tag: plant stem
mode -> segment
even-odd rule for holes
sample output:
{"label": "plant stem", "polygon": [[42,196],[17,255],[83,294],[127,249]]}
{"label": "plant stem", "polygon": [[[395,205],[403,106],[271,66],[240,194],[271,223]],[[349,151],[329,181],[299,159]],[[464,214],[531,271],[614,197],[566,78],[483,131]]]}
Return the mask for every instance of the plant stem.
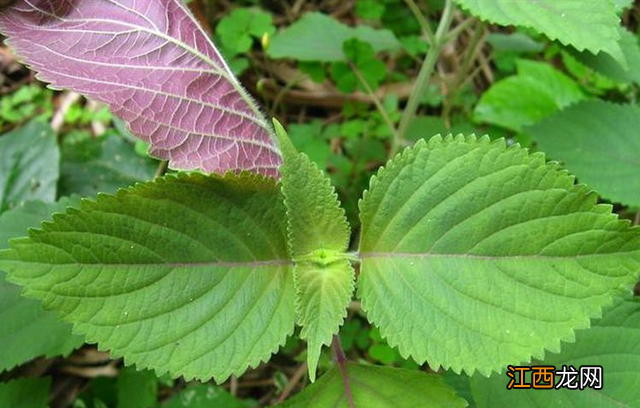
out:
{"label": "plant stem", "polygon": [[418,75],[414,88],[409,98],[402,117],[397,134],[392,143],[390,154],[394,155],[397,151],[405,138],[409,126],[413,120],[417,111],[421,97],[423,96],[443,47],[446,43],[446,36],[453,18],[453,5],[452,0],[447,0],[446,4],[435,34],[433,44],[429,49]]}
{"label": "plant stem", "polygon": [[287,384],[283,390],[277,401],[278,404],[282,403],[291,393],[307,371],[307,363],[303,362],[296,370],[293,375],[289,380]]}
{"label": "plant stem", "polygon": [[237,397],[238,385],[238,380],[236,376],[234,375],[233,374],[230,378],[230,394],[235,397],[236,395]]}
{"label": "plant stem", "polygon": [[476,17],[468,17],[463,21],[451,30],[446,36],[445,44],[447,42],[448,42],[453,39],[457,38],[462,32],[468,28],[476,21]]}
{"label": "plant stem", "polygon": [[394,139],[397,139],[399,136],[396,128],[393,122],[378,97],[368,83],[362,74],[355,65],[349,60],[349,64],[355,75],[364,88],[368,95],[369,95],[380,114],[390,130]]}
{"label": "plant stem", "polygon": [[332,342],[332,347],[335,359],[341,373],[345,394],[349,408],[355,408],[352,391],[350,385],[347,372],[346,365],[346,358],[339,339],[338,335],[334,335]]}
{"label": "plant stem", "polygon": [[51,122],[51,126],[55,133],[58,133],[64,124],[65,120],[65,116],[68,111],[74,103],[81,99],[81,95],[75,92],[70,91],[62,94],[60,101],[61,101],[58,108],[54,114]]}
{"label": "plant stem", "polygon": [[473,77],[467,75],[472,64],[477,58],[478,52],[482,49],[484,42],[485,27],[483,23],[479,22],[471,37],[463,58],[463,61],[455,76],[453,81],[450,86],[443,107],[442,116],[449,127],[450,123],[449,117],[452,105],[460,90],[466,82],[466,78],[468,79]]}
{"label": "plant stem", "polygon": [[168,161],[162,160],[164,161],[160,161],[157,168],[155,173],[154,178],[162,177],[165,173],[168,167]]}
{"label": "plant stem", "polygon": [[640,210],[637,211],[639,212],[637,212],[634,220],[634,224],[632,225],[640,225]]}
{"label": "plant stem", "polygon": [[424,16],[420,9],[417,5],[414,0],[405,0],[405,2],[414,15],[416,19],[420,25],[422,29],[427,38],[427,41],[430,46],[433,46],[435,42],[434,39],[434,35],[429,22]]}

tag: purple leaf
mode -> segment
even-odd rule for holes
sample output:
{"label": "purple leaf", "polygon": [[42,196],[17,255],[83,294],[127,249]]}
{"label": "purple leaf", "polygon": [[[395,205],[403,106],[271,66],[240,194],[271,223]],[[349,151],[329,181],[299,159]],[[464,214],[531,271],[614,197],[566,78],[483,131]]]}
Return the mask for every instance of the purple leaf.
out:
{"label": "purple leaf", "polygon": [[172,168],[187,170],[198,169],[208,172],[219,172],[245,170],[277,177],[281,158],[270,126],[245,90],[239,84],[210,40],[180,0],[18,0],[0,13],[0,28],[22,59],[39,73],[38,77],[58,88],[68,88],[109,105],[114,113],[127,122],[135,136],[151,143],[153,156],[168,160]]}

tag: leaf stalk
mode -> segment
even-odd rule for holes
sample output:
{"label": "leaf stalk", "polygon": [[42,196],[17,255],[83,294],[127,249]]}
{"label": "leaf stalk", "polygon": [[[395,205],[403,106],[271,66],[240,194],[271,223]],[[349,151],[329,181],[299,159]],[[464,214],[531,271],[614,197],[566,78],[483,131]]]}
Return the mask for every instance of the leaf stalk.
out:
{"label": "leaf stalk", "polygon": [[355,408],[353,393],[351,389],[347,371],[346,366],[346,358],[343,350],[341,344],[340,339],[337,335],[333,335],[332,343],[332,347],[335,360],[338,365],[343,381],[345,393],[349,408]]}

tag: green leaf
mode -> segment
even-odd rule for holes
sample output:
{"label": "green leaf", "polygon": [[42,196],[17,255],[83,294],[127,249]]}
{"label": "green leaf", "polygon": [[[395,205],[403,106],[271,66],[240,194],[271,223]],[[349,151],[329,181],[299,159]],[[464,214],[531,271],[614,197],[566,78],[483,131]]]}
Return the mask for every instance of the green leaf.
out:
{"label": "green leaf", "polygon": [[4,383],[0,383],[0,407],[33,408],[48,408],[49,391],[51,383],[50,378],[43,378],[31,379],[23,378]]}
{"label": "green leaf", "polygon": [[399,39],[405,51],[410,55],[414,57],[418,56],[420,54],[425,54],[428,49],[428,43],[423,39],[416,35],[412,35],[400,37]]}
{"label": "green leaf", "polygon": [[98,376],[89,380],[83,392],[78,396],[77,401],[79,402],[74,402],[77,407],[73,405],[73,408],[110,408],[117,407],[118,400],[117,379],[118,378],[102,376]]}
{"label": "green leaf", "polygon": [[357,16],[363,19],[368,20],[380,20],[384,14],[385,10],[385,4],[377,0],[357,0],[355,6],[355,11]]}
{"label": "green leaf", "polygon": [[358,294],[369,319],[379,327],[390,346],[397,346],[403,356],[412,356],[418,364],[427,361],[434,369],[439,366],[471,374],[477,370],[485,374],[544,355],[544,350],[559,351],[561,341],[573,341],[574,329],[588,328],[590,318],[599,315],[602,307],[623,291],[629,292],[640,269],[640,228],[629,228],[629,221],[619,221],[609,205],[596,205],[598,197],[553,163],[546,163],[543,153],[531,154],[517,146],[507,148],[503,141],[460,136],[420,142],[394,159],[372,179],[370,189],[361,201],[362,232],[360,250],[362,261],[358,284]]}
{"label": "green leaf", "polygon": [[[343,46],[343,49],[349,61],[351,61],[360,72],[367,83],[373,90],[377,89],[386,76],[386,65],[375,57],[375,52],[373,48],[370,44],[361,41],[357,39],[346,40]],[[359,89],[366,89],[361,83]]]}
{"label": "green leaf", "polygon": [[[417,407],[432,408],[461,408],[467,405],[464,400],[456,396],[454,391],[439,376],[422,372],[385,367],[362,365],[347,362],[346,367],[347,376],[356,408],[413,408]],[[342,376],[338,367],[334,367],[313,384],[309,386],[299,394],[281,405],[282,408],[348,408]]]}
{"label": "green leaf", "polygon": [[382,343],[380,344],[375,344],[370,347],[368,351],[370,357],[375,361],[377,361],[385,365],[390,365],[396,362],[399,358],[397,351],[393,348],[392,348],[387,344]]}
{"label": "green leaf", "polygon": [[308,370],[311,381],[315,381],[317,365],[320,358],[322,347],[330,345],[334,334],[336,334],[347,316],[347,307],[352,298],[355,285],[355,275],[349,260],[335,260],[325,265],[314,262],[304,262],[296,265],[295,270],[296,300],[296,306],[298,317],[298,324],[303,327],[299,336],[308,343],[307,354]]}
{"label": "green leaf", "polygon": [[336,84],[337,88],[344,93],[351,93],[355,91],[358,87],[360,85],[357,77],[348,63],[340,62],[336,62],[331,65],[331,77]]}
{"label": "green leaf", "polygon": [[[398,36],[413,35],[421,35],[422,31],[420,24],[405,2],[390,0],[382,0],[385,4],[385,11],[381,22],[383,26],[391,30]],[[427,6],[429,12],[438,12],[443,10],[444,3],[440,0],[431,0]]]}
{"label": "green leaf", "polygon": [[603,50],[612,55],[624,65],[625,61],[618,42],[620,37],[618,32],[619,20],[612,2],[599,0],[565,1],[560,2],[556,0],[541,0],[533,2],[529,0],[455,0],[462,8],[484,20],[501,25],[513,25],[531,28],[553,40],[558,40],[565,45],[571,45],[580,51],[587,50],[595,54]]}
{"label": "green leaf", "polygon": [[[379,86],[386,76],[386,67],[384,63],[376,58],[374,49],[367,43],[354,38],[346,41],[343,46],[343,49],[347,58],[356,70],[362,75],[362,79],[368,84],[371,89],[376,90]],[[349,63],[341,62],[334,62],[331,67],[331,74],[338,88],[345,93],[350,93],[356,90],[356,87],[366,92],[366,87],[358,78],[352,67]]]}
{"label": "green leaf", "polygon": [[526,134],[538,142],[540,149],[548,153],[550,157],[560,161],[583,182],[594,188],[605,198],[628,205],[640,206],[640,155],[640,139],[637,134],[640,127],[640,108],[632,105],[618,105],[599,100],[593,100],[579,103],[568,108],[525,130]]}
{"label": "green leaf", "polygon": [[310,61],[299,61],[298,64],[298,69],[302,72],[308,75],[314,82],[321,83],[326,79],[326,74],[324,65],[321,63],[313,61],[309,62]]}
{"label": "green leaf", "polygon": [[468,404],[468,408],[477,408],[477,404],[476,404],[471,391],[470,379],[471,378],[464,374],[456,374],[451,371],[445,371],[442,375],[446,383],[454,389],[458,395],[466,400]]}
{"label": "green leaf", "polygon": [[24,286],[26,296],[42,299],[45,308],[59,311],[65,320],[73,323],[76,331],[85,334],[88,342],[97,342],[100,348],[110,350],[114,357],[124,356],[126,364],[188,378],[224,380],[232,374],[240,374],[249,366],[255,366],[275,352],[293,330],[295,317],[293,282],[285,235],[285,212],[278,188],[272,179],[248,175],[208,176],[179,174],[119,191],[115,196],[99,195],[96,201],[83,201],[82,208],[54,216],[54,222],[44,224],[42,230],[29,232],[31,237],[12,241],[12,249],[0,253],[0,268],[8,271],[11,281]]}
{"label": "green leaf", "polygon": [[[346,57],[343,51],[343,43],[350,38],[356,38],[371,45],[376,53],[382,51],[396,51],[401,49],[401,45],[391,31],[384,29],[376,29],[366,26],[360,26],[353,28],[343,24],[331,17],[321,13],[312,12],[306,14],[298,21],[274,36],[267,51],[268,55],[272,58],[291,58],[300,61],[315,61],[330,62],[345,61]],[[321,42],[318,36],[321,32],[322,38]]]}
{"label": "green leaf", "polygon": [[[70,325],[59,321],[54,313],[43,311],[39,301],[20,297],[20,287],[6,282],[4,273],[0,271],[0,345],[0,372],[7,370],[40,356],[53,357],[59,355],[66,355],[83,343],[83,339],[79,336],[72,335]],[[38,227],[43,220],[49,219],[52,213],[64,211],[66,207],[77,204],[80,200],[76,198],[71,199],[65,198],[56,203],[28,202],[0,215],[0,249],[8,248],[8,239],[23,236],[29,228]]]}
{"label": "green leaf", "polygon": [[34,83],[30,85],[26,84],[21,86],[14,92],[10,94],[5,94],[0,100],[0,126],[6,122],[13,123],[22,122],[36,115],[41,119],[45,120],[51,116],[53,111],[52,104],[52,90],[44,88],[41,84]]}
{"label": "green leaf", "polygon": [[544,43],[535,40],[523,32],[516,31],[516,32],[507,34],[503,33],[490,33],[487,37],[487,42],[491,45],[493,52],[493,56],[492,61],[498,70],[503,73],[511,73],[516,71],[516,62],[519,58],[523,58],[527,54],[534,54],[542,52],[545,47]]}
{"label": "green leaf", "polygon": [[64,197],[53,203],[47,203],[40,201],[31,201],[22,203],[18,206],[7,212],[0,215],[0,250],[9,247],[8,243],[10,239],[24,236],[29,228],[36,228],[40,227],[42,222],[51,219],[51,214],[65,211],[67,207],[78,206],[80,202],[80,197],[76,196]]}
{"label": "green leaf", "polygon": [[633,33],[621,27],[619,29],[621,38],[619,44],[628,66],[626,68],[621,64],[612,56],[605,52],[601,52],[595,55],[587,51],[579,53],[574,51],[573,55],[581,62],[601,74],[615,81],[625,83],[635,82],[640,85],[640,49],[637,38]]}
{"label": "green leaf", "polygon": [[341,253],[347,250],[350,237],[350,229],[346,219],[344,210],[340,206],[336,192],[329,179],[305,154],[298,153],[289,139],[285,130],[278,122],[274,121],[284,160],[284,164],[280,167],[282,187],[288,214],[288,229],[292,256],[296,259],[302,258],[321,251]]}
{"label": "green leaf", "polygon": [[585,90],[594,95],[602,95],[612,91],[615,92],[624,91],[625,86],[610,79],[600,74],[577,59],[571,51],[561,50],[560,53],[560,57],[566,71],[574,77],[581,85]]}
{"label": "green leaf", "polygon": [[253,403],[240,401],[227,392],[224,388],[208,384],[196,384],[188,387],[170,399],[166,404],[162,405],[162,408],[246,408],[256,406]]}
{"label": "green leaf", "polygon": [[304,153],[322,169],[326,168],[332,152],[330,144],[330,136],[320,120],[316,120],[301,124],[290,124],[288,129],[291,140],[297,150]]}
{"label": "green leaf", "polygon": [[633,5],[633,0],[613,0],[614,5],[616,12],[621,12],[630,7]]}
{"label": "green leaf", "polygon": [[257,9],[247,8],[237,8],[228,15],[221,19],[216,28],[216,33],[222,43],[223,47],[235,53],[244,53],[249,51],[252,47],[254,38],[259,40],[264,34],[271,35],[275,34],[275,28],[271,14],[265,12]]}
{"label": "green leaf", "polygon": [[447,127],[443,119],[439,116],[427,116],[417,115],[408,127],[406,138],[409,140],[416,141],[425,137],[429,138],[438,134],[448,133],[447,131]]}
{"label": "green leaf", "polygon": [[133,145],[116,136],[97,139],[90,139],[70,145],[63,145],[62,152],[62,163],[60,179],[60,195],[77,194],[85,196],[94,195],[100,192],[105,193],[115,193],[118,188],[125,187],[141,181],[147,181],[153,178],[156,170],[157,164],[147,158],[142,157],[135,152]]}
{"label": "green leaf", "polygon": [[59,164],[60,156],[55,137],[49,125],[40,121],[34,120],[15,130],[0,137],[0,213],[5,211],[23,202],[33,200],[51,201],[55,200],[56,186],[59,174]]}
{"label": "green leaf", "polygon": [[475,109],[475,120],[498,125],[518,132],[525,126],[532,124],[577,101],[584,99],[584,95],[576,82],[546,63],[523,60],[517,61],[518,75],[509,77],[497,82],[486,92],[482,96]]}
{"label": "green leaf", "polygon": [[302,326],[301,337],[308,342],[308,364],[310,379],[314,381],[318,362],[322,346],[331,344],[333,334],[337,333],[347,314],[346,309],[352,297],[355,277],[354,272],[344,252],[348,249],[350,230],[344,211],[340,206],[335,190],[329,180],[307,156],[296,151],[282,126],[276,121],[274,125],[279,139],[284,161],[280,169],[283,195],[287,211],[289,242],[292,256],[296,262],[294,277],[296,292],[297,323]]}
{"label": "green leaf", "polygon": [[[636,386],[640,381],[640,372],[637,368],[640,364],[640,302],[636,299],[621,302],[606,312],[603,319],[595,323],[593,328],[577,331],[575,343],[565,345],[561,353],[549,355],[545,360],[534,365],[553,365],[558,370],[572,365],[578,372],[581,365],[600,365],[603,369],[603,388],[599,390],[588,388],[581,390],[558,389],[547,392],[533,389],[511,390],[505,389],[510,379],[505,374],[501,373],[489,378],[474,376],[471,380],[472,391],[479,408],[518,406],[522,408],[560,407],[636,408],[640,399],[640,389]],[[556,384],[561,378],[555,375]]]}
{"label": "green leaf", "polygon": [[487,35],[487,42],[492,46],[493,50],[503,52],[526,53],[537,53],[544,50],[544,44],[534,40],[529,36],[520,32],[515,32],[510,34],[500,33],[491,33]]}
{"label": "green leaf", "polygon": [[117,381],[118,404],[117,408],[148,408],[157,406],[158,388],[158,380],[153,371],[147,370],[142,370],[138,371],[135,367],[127,367],[119,373]]}

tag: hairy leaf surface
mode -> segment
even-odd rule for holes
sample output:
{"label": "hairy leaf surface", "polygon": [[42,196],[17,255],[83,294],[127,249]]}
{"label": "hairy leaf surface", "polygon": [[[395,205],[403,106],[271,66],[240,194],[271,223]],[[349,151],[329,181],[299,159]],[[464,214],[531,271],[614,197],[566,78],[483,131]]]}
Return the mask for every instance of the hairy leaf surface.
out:
{"label": "hairy leaf surface", "polygon": [[432,367],[442,366],[471,374],[476,370],[486,374],[512,364],[543,357],[545,350],[559,351],[561,341],[573,341],[575,329],[588,327],[590,317],[596,317],[621,289],[628,291],[640,272],[640,231],[611,213],[611,206],[596,204],[596,195],[583,186],[574,186],[574,178],[551,163],[547,164],[543,153],[529,154],[518,146],[507,148],[504,141],[449,136],[444,139],[437,137],[404,151],[376,175],[361,203],[362,235],[360,247],[362,262],[358,283],[358,294],[370,320],[378,325],[391,346],[397,346],[403,355],[410,355],[418,362],[428,361]]}
{"label": "hairy leaf surface", "polygon": [[18,0],[0,12],[0,31],[10,38],[10,43],[29,66],[39,72],[39,78],[59,88],[69,88],[91,98],[108,104],[115,114],[126,121],[136,136],[151,143],[153,155],[168,160],[173,168],[223,173],[228,170],[246,170],[275,176],[281,158],[272,136],[271,128],[246,92],[237,81],[206,34],[197,24],[180,0],[144,1],[124,0],[96,0],[88,1],[66,0]]}
{"label": "hairy leaf surface", "polygon": [[547,152],[551,158],[560,161],[583,182],[594,188],[605,198],[628,205],[640,206],[640,131],[640,108],[632,105],[618,105],[598,100],[592,100],[573,105],[524,130],[526,134],[535,140],[543,151]]}
{"label": "hairy leaf surface", "polygon": [[347,250],[350,237],[350,228],[347,222],[344,209],[340,207],[336,192],[329,179],[307,155],[297,152],[281,125],[276,123],[276,128],[285,160],[281,169],[282,177],[282,188],[288,213],[288,217],[291,252],[294,258],[307,257],[315,252],[322,250],[337,253],[341,253]]}
{"label": "hairy leaf surface", "polygon": [[279,138],[284,160],[281,170],[283,192],[287,209],[288,234],[291,253],[296,262],[294,277],[296,296],[297,322],[302,326],[301,337],[308,342],[307,356],[310,379],[315,380],[316,369],[322,346],[330,344],[333,335],[337,333],[347,314],[346,308],[352,298],[355,276],[349,261],[344,258],[350,240],[350,230],[344,211],[340,206],[336,193],[328,178],[307,156],[296,151],[285,131],[279,123],[274,123]]}
{"label": "hairy leaf surface", "polygon": [[600,51],[606,51],[626,66],[626,62],[618,43],[620,36],[618,30],[619,20],[612,2],[599,0],[564,1],[550,0],[540,0],[536,1],[524,0],[455,0],[462,8],[486,21],[502,25],[514,25],[531,28],[547,36],[552,40],[557,40],[566,45],[571,45],[581,51],[586,49],[596,54]]}
{"label": "hairy leaf surface", "polygon": [[[514,392],[506,389],[509,378],[501,373],[489,378],[474,376],[471,381],[472,392],[479,408],[486,408],[515,406],[525,408],[562,407],[635,408],[640,400],[640,390],[637,386],[640,381],[640,372],[637,368],[640,364],[640,302],[636,299],[624,301],[607,311],[602,320],[596,322],[593,327],[587,330],[581,330],[576,333],[576,343],[564,345],[561,354],[551,354],[544,361],[534,364],[555,366],[557,371],[572,365],[578,372],[580,366],[598,365],[603,367],[603,386],[601,390],[586,388],[582,390],[570,390],[565,388],[548,392],[533,389]],[[556,385],[561,378],[556,376]]]}
{"label": "hairy leaf surface", "polygon": [[22,379],[13,380],[7,383],[0,383],[0,407],[6,407],[33,408],[48,408],[49,391],[51,382],[50,378],[20,378]]}
{"label": "hairy leaf surface", "polygon": [[[50,357],[69,354],[73,349],[82,345],[84,338],[71,334],[71,325],[60,321],[54,313],[43,311],[40,302],[20,296],[21,287],[7,282],[2,271],[0,271],[0,345],[0,372],[6,370],[40,356]],[[0,217],[0,249],[8,248],[8,239],[25,235],[28,228],[38,227],[43,220],[50,219],[51,213],[64,211],[66,207],[79,203],[79,198],[63,199],[55,203],[29,202],[4,213]]]}
{"label": "hairy leaf surface", "polygon": [[347,315],[347,308],[352,298],[355,285],[355,276],[353,268],[348,260],[343,259],[324,264],[317,262],[307,262],[297,263],[294,270],[295,276],[297,321],[302,328],[299,336],[307,341],[307,358],[309,374],[311,381],[315,381],[317,367],[322,347],[330,345],[334,334],[337,334]]}
{"label": "hairy leaf surface", "polygon": [[[467,405],[465,401],[457,396],[453,390],[443,380],[440,376],[425,373],[417,370],[412,371],[403,369],[346,363],[347,376],[353,397],[355,408],[413,408],[417,407],[432,408],[462,408]],[[348,408],[347,400],[342,376],[338,367],[334,367],[320,378],[317,382],[309,386],[298,395],[281,405],[282,408]]]}
{"label": "hairy leaf surface", "polygon": [[225,380],[230,374],[240,374],[249,366],[255,366],[275,352],[293,330],[295,316],[293,281],[285,237],[285,213],[279,191],[274,180],[244,173],[240,176],[208,177],[197,174],[173,176],[119,191],[115,196],[99,195],[97,201],[83,201],[81,209],[55,215],[53,223],[45,223],[42,230],[32,231],[29,238],[12,241],[12,249],[0,253],[0,267],[9,273],[11,281],[25,286],[25,295],[41,299],[45,308],[60,311],[65,320],[74,323],[74,329],[117,357],[124,356],[126,363],[190,378]]}
{"label": "hairy leaf surface", "polygon": [[60,154],[54,134],[49,125],[34,119],[27,124],[7,134],[0,137],[0,213],[29,200],[55,201],[56,185],[59,176]]}

